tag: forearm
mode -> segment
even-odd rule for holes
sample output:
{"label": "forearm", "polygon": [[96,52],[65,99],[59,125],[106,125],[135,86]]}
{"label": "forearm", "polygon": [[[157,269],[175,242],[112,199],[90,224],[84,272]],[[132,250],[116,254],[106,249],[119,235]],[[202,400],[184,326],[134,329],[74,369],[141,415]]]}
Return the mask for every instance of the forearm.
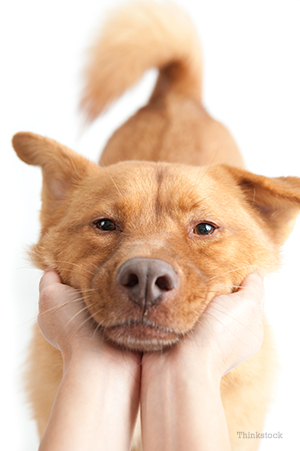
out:
{"label": "forearm", "polygon": [[147,376],[146,383],[142,385],[141,402],[143,451],[187,451],[230,451],[230,445],[227,426],[223,407],[220,396],[219,379],[212,376],[210,372],[204,368],[200,369],[196,377],[191,377],[191,373],[188,368],[174,366],[167,361],[162,366],[158,365],[157,369]]}
{"label": "forearm", "polygon": [[138,368],[131,371],[122,371],[120,367],[113,362],[87,355],[77,359],[72,359],[65,372],[52,409],[50,419],[44,436],[40,445],[39,451],[69,451],[113,450],[118,451],[129,450],[134,425],[138,409],[139,395],[139,379]]}

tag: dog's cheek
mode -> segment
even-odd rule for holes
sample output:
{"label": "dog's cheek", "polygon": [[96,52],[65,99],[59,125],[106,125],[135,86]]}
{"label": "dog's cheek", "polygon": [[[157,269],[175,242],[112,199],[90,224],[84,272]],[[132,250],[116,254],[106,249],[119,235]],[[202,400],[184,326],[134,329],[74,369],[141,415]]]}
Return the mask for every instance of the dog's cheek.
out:
{"label": "dog's cheek", "polygon": [[64,282],[78,289],[82,288],[89,289],[93,278],[104,264],[108,261],[115,252],[118,247],[117,242],[117,237],[112,236],[104,238],[97,236],[89,226],[76,231],[70,230],[59,225],[50,229],[41,239],[37,246],[35,246],[35,256],[43,258],[43,264],[57,269],[61,276]]}
{"label": "dog's cheek", "polygon": [[39,243],[32,246],[29,252],[29,256],[30,260],[35,267],[42,270],[46,270],[49,267],[56,269],[55,266],[50,265],[52,261],[53,263],[53,259],[51,255],[51,252],[48,252],[47,248],[44,248],[42,244],[40,243]]}
{"label": "dog's cheek", "polygon": [[104,327],[109,327],[121,322],[141,318],[141,311],[138,306],[128,299],[116,285],[114,275],[103,265],[96,274],[91,282],[91,296],[87,297],[86,303],[92,315],[96,321]]}

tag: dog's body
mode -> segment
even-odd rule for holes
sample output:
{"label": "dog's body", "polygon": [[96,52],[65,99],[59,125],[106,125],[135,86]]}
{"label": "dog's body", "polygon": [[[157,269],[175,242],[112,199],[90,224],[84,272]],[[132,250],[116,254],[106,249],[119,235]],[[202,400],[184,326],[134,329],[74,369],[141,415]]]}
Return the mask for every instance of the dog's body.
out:
{"label": "dog's body", "polygon": [[[201,56],[196,34],[188,18],[174,6],[162,6],[149,1],[120,9],[108,22],[92,53],[92,61],[87,72],[87,83],[82,104],[91,119],[95,118],[106,106],[140,78],[144,71],[151,67],[160,68],[158,80],[148,104],[116,131],[104,150],[99,167],[53,141],[28,133],[16,134],[13,143],[18,154],[26,163],[41,165],[44,177],[41,218],[42,230],[40,241],[33,249],[32,257],[35,264],[43,269],[49,266],[58,270],[64,282],[81,290],[89,310],[108,338],[121,345],[143,351],[155,351],[173,343],[190,330],[213,297],[235,291],[248,273],[257,272],[263,275],[277,268],[279,257],[279,249],[289,234],[300,206],[300,180],[294,177],[273,179],[255,175],[244,170],[242,158],[234,141],[227,129],[208,115],[201,102]],[[265,325],[265,338],[261,349],[250,359],[223,378],[221,389],[233,450],[253,451],[259,447],[256,440],[240,441],[238,431],[261,432],[271,395],[274,366],[274,353],[269,330]],[[46,426],[54,397],[62,376],[62,362],[60,353],[46,342],[37,329],[32,342],[28,383],[31,404],[41,435]],[[123,269],[134,260],[142,258],[146,261],[165,262],[177,276],[173,287],[161,288],[159,299],[132,300],[132,292],[120,280]],[[140,438],[136,431],[133,447],[140,450]],[[94,294],[86,295],[92,289]]]}

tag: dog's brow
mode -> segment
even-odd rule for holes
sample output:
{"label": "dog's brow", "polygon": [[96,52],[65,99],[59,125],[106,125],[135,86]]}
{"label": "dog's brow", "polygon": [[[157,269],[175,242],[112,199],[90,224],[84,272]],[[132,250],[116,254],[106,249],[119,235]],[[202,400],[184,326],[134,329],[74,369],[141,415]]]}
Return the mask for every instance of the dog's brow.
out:
{"label": "dog's brow", "polygon": [[156,168],[156,174],[155,172],[156,178],[156,179],[158,186],[161,185],[162,182],[166,172],[166,168],[161,166]]}
{"label": "dog's brow", "polygon": [[187,213],[195,212],[196,211],[200,211],[204,212],[207,208],[203,200],[194,198],[187,201],[187,196],[183,198],[180,198],[178,204],[180,211]]}
{"label": "dog's brow", "polygon": [[197,210],[203,210],[204,206],[203,205],[203,201],[199,201],[201,200],[197,201],[191,205],[185,206],[185,208],[189,208],[189,212],[190,210],[191,212]]}
{"label": "dog's brow", "polygon": [[155,201],[155,213],[158,218],[162,213],[162,205],[160,197],[160,190],[164,175],[164,171],[162,167],[157,167],[155,173],[157,185],[157,191]]}

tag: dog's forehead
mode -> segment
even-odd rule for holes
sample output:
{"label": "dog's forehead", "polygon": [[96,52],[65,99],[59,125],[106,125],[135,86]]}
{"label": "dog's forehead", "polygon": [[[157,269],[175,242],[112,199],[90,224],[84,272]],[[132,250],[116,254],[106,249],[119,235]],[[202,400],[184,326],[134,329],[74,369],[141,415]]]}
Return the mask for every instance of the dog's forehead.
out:
{"label": "dog's forehead", "polygon": [[94,184],[95,190],[104,195],[110,196],[111,193],[115,196],[131,196],[133,193],[147,196],[161,192],[172,192],[172,198],[187,192],[190,193],[194,192],[200,194],[205,190],[209,193],[214,191],[216,186],[216,181],[211,175],[212,171],[210,167],[205,167],[191,166],[180,164],[163,163],[141,162],[124,162],[104,168],[96,175],[97,179]]}
{"label": "dog's forehead", "polygon": [[234,195],[234,187],[229,183],[223,181],[215,168],[191,166],[178,164],[143,162],[124,162],[104,168],[100,168],[99,172],[94,175],[94,180],[88,180],[84,188],[90,195],[85,197],[91,199],[86,204],[97,208],[104,206],[126,211],[134,210],[142,212],[151,206],[162,213],[166,209],[170,211],[188,212],[193,209],[206,210],[220,210],[229,203],[235,202]]}

